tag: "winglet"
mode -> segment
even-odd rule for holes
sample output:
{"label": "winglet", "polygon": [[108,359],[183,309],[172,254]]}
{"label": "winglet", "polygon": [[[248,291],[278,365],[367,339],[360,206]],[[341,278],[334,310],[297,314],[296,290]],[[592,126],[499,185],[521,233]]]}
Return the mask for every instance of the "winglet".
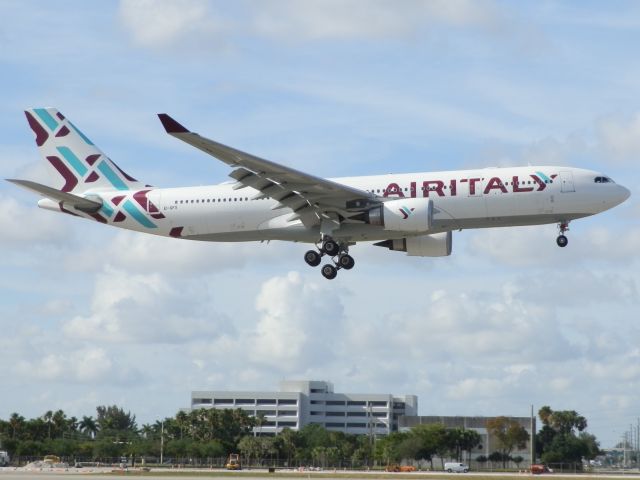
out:
{"label": "winglet", "polygon": [[175,120],[167,114],[161,112],[158,116],[161,122],[167,133],[171,134],[176,133],[189,133],[189,130]]}

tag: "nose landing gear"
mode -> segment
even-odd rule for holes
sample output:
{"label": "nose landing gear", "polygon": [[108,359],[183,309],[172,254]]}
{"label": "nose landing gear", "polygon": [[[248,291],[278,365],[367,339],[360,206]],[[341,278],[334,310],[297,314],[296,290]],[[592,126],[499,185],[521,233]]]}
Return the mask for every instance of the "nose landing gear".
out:
{"label": "nose landing gear", "polygon": [[332,257],[333,264],[329,263],[322,266],[321,271],[322,275],[328,279],[332,279],[336,278],[338,270],[342,269],[349,270],[355,266],[355,260],[348,253],[348,243],[338,243],[330,237],[325,236],[321,245],[317,245],[317,250],[310,250],[305,253],[304,258],[306,263],[313,267],[318,266],[321,262],[322,257],[326,255]]}
{"label": "nose landing gear", "polygon": [[569,230],[568,223],[569,222],[563,222],[559,224],[559,234],[556,240],[556,242],[558,246],[563,248],[567,246],[568,242],[568,240],[564,233]]}

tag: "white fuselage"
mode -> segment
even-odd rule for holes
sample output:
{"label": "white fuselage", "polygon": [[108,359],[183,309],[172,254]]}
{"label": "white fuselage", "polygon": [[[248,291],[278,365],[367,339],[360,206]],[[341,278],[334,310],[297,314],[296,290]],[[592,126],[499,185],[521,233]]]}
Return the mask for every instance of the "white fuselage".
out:
{"label": "white fuselage", "polygon": [[[430,198],[433,203],[433,220],[429,230],[418,234],[475,228],[561,223],[598,213],[616,206],[629,196],[629,191],[597,172],[575,168],[551,166],[529,166],[509,168],[491,168],[472,170],[381,175],[332,179],[333,181],[373,193],[383,199]],[[84,215],[115,226],[160,235],[207,241],[245,241],[278,240],[316,242],[320,235],[319,226],[307,228],[300,220],[291,221],[292,211],[287,208],[275,208],[279,203],[271,198],[255,199],[261,193],[249,187],[234,190],[232,183],[209,186],[173,188],[149,188],[143,191],[88,191],[84,196],[99,195],[104,207],[95,215]],[[333,234],[335,238],[350,242],[382,240],[416,235],[416,232],[388,231],[384,227],[355,222],[342,224]],[[42,199],[39,206],[59,210],[60,205]],[[607,178],[607,182],[596,181],[597,178]]]}

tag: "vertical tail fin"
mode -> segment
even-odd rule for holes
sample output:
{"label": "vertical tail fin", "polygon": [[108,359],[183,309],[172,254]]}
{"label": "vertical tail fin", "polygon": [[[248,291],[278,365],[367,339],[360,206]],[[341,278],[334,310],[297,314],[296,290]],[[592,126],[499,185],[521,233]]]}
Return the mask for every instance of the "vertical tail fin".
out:
{"label": "vertical tail fin", "polygon": [[71,192],[80,193],[89,190],[121,190],[140,189],[145,187],[144,183],[139,182],[125,173],[98,148],[90,140],[56,109],[52,108],[35,108],[24,111],[28,122],[36,137],[36,143],[43,159],[49,167],[54,187],[64,192]]}

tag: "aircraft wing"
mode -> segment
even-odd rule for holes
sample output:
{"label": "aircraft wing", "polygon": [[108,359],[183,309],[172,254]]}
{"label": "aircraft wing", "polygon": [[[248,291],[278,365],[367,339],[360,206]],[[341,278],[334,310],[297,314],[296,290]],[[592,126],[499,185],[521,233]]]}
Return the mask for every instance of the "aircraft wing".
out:
{"label": "aircraft wing", "polygon": [[273,209],[289,207],[294,212],[287,220],[292,221],[300,219],[305,225],[316,224],[323,218],[336,220],[329,213],[337,213],[343,221],[349,222],[349,218],[374,205],[380,204],[380,200],[372,193],[308,174],[274,162],[260,158],[214,141],[190,131],[167,114],[158,114],[167,133],[213,156],[234,168],[230,175],[237,182],[233,188],[253,187],[262,193],[255,198],[272,198],[279,202]]}
{"label": "aircraft wing", "polygon": [[95,213],[102,207],[102,203],[98,202],[53,188],[32,181],[16,179],[7,179],[7,181],[26,189],[56,201],[61,202],[69,206],[72,206],[78,210],[88,213]]}

